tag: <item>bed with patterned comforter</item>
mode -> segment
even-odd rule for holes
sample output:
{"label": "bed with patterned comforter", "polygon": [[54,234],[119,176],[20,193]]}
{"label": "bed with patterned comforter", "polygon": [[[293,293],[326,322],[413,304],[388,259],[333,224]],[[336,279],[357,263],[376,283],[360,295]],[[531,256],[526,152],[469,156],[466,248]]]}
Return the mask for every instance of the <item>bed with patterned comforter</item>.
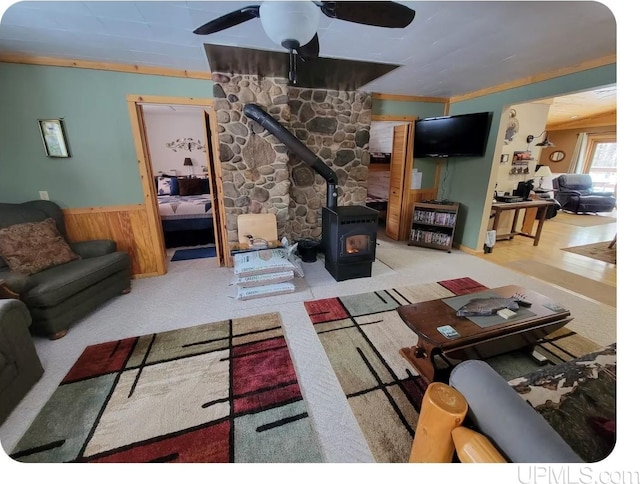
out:
{"label": "bed with patterned comforter", "polygon": [[212,228],[212,202],[209,194],[204,194],[200,195],[189,195],[185,196],[173,195],[158,196],[159,212],[161,217],[163,229],[166,232],[186,230],[199,230]]}

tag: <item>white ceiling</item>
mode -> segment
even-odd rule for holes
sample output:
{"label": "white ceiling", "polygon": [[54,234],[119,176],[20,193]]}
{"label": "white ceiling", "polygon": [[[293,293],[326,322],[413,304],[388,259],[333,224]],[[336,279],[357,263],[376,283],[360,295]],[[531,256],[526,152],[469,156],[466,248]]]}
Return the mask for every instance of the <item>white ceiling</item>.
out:
{"label": "white ceiling", "polygon": [[[319,35],[321,56],[397,64],[402,67],[362,87],[367,91],[384,93],[440,97],[451,97],[616,54],[616,20],[607,6],[595,1],[502,1],[492,2],[470,1],[402,1],[416,11],[416,18],[406,29],[385,29],[329,19],[322,14]],[[187,70],[210,71],[202,43],[284,51],[266,36],[257,18],[224,31],[206,36],[192,34],[195,28],[213,19],[244,6],[262,3],[248,0],[226,2],[156,1],[24,1],[7,6],[0,23],[0,53],[155,66]]]}

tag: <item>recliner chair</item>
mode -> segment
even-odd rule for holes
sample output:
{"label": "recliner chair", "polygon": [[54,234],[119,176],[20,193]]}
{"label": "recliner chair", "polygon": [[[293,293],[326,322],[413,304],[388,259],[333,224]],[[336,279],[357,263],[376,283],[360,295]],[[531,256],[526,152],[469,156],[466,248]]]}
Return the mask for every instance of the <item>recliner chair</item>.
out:
{"label": "recliner chair", "polygon": [[592,180],[589,174],[565,174],[553,179],[554,198],[560,203],[562,210],[578,213],[586,213],[611,212],[616,206],[616,199],[612,192],[594,192],[592,186]]}
{"label": "recliner chair", "polygon": [[71,325],[83,318],[102,304],[117,295],[130,292],[131,286],[130,269],[131,265],[129,253],[118,251],[114,240],[95,240],[71,242],[67,239],[63,212],[55,202],[44,200],[34,200],[22,203],[0,203],[0,229],[32,222],[42,222],[48,219],[53,219],[58,233],[68,244],[76,259],[40,270],[34,273],[12,271],[8,263],[0,255],[0,276],[3,292],[21,300],[26,304],[32,318],[31,332],[38,334],[45,335],[52,339],[63,337]]}

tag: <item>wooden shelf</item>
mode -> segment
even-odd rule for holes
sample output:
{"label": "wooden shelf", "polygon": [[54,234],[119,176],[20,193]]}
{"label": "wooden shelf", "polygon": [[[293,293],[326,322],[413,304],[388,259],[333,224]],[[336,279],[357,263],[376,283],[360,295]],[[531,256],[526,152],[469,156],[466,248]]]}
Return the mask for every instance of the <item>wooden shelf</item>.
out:
{"label": "wooden shelf", "polygon": [[413,204],[413,213],[409,245],[444,250],[451,251],[457,218],[459,204],[454,202],[437,202],[418,202]]}

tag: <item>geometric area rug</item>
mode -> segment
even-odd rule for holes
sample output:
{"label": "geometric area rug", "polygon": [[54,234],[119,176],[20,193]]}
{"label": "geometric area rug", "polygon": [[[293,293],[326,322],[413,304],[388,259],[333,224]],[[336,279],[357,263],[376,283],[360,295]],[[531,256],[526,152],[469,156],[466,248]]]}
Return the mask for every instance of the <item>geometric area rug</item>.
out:
{"label": "geometric area rug", "polygon": [[21,462],[115,462],[119,463],[164,462],[322,462],[322,457],[300,390],[277,312],[257,316],[238,318],[93,345],[86,348],[9,456]]}
{"label": "geometric area rug", "polygon": [[[426,384],[413,367],[399,352],[400,348],[413,346],[416,342],[416,335],[399,317],[397,309],[401,305],[483,291],[489,289],[468,277],[450,280],[305,302],[305,307],[355,417],[376,461],[385,463],[408,462]],[[565,328],[561,329],[538,341],[535,350],[548,358],[548,365],[556,365],[599,349],[595,343]],[[538,370],[538,363],[524,352],[513,352],[486,360],[506,380]]]}

